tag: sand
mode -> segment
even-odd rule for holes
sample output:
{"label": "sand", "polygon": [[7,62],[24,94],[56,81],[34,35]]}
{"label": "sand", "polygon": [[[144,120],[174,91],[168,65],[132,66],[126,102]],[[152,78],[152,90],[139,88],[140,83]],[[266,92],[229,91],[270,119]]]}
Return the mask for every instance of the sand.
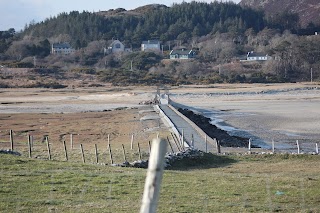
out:
{"label": "sand", "polygon": [[[320,139],[320,86],[316,84],[298,84],[225,84],[205,86],[187,86],[171,87],[170,92],[171,99],[205,114],[207,116],[212,118],[214,123],[230,131],[231,134],[253,138],[253,142],[270,149],[271,139],[276,142],[278,149],[295,149],[296,139],[307,149],[312,149]],[[119,88],[109,87],[107,88],[90,88],[54,90],[46,89],[3,89],[0,93],[0,115],[22,113],[26,114],[35,113],[76,113],[80,115],[85,112],[100,112],[121,107],[137,108],[141,107],[140,102],[150,100],[155,96],[156,87],[131,87]]]}
{"label": "sand", "polygon": [[230,131],[231,134],[252,138],[253,142],[267,148],[271,148],[271,141],[274,140],[278,149],[296,149],[296,140],[299,140],[306,150],[314,150],[315,143],[320,142],[320,91],[317,85],[301,84],[284,84],[282,85],[277,84],[273,85],[241,85],[236,89],[234,84],[229,87],[225,85],[221,85],[214,88],[199,88],[187,93],[183,91],[171,96],[173,100],[179,103],[197,108],[200,112],[204,109],[211,111],[205,115],[215,119],[214,123]]}

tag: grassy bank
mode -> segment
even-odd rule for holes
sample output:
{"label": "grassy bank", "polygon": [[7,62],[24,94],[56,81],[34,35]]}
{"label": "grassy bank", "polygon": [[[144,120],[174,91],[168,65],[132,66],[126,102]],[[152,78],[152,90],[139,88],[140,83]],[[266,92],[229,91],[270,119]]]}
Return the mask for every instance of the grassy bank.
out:
{"label": "grassy bank", "polygon": [[[164,175],[159,204],[158,212],[271,212],[275,211],[286,212],[319,212],[320,206],[320,169],[319,165],[320,156],[300,155],[263,155],[241,156],[218,156],[208,155],[201,169],[193,167],[187,169],[183,164],[180,169],[166,170]],[[0,212],[139,212],[146,171],[143,169],[119,168],[97,165],[31,159],[1,154],[0,159],[1,170],[0,177],[1,182],[0,195]]]}

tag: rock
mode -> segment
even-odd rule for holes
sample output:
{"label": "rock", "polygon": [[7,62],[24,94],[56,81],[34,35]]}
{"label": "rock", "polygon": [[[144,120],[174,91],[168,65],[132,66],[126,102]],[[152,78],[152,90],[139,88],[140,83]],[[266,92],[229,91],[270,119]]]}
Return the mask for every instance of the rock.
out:
{"label": "rock", "polygon": [[19,156],[21,156],[21,153],[15,151],[9,150],[0,150],[0,154],[9,154]]}
{"label": "rock", "polygon": [[[218,139],[220,141],[220,145],[222,146],[229,147],[248,147],[248,143],[249,139],[240,137],[234,136],[229,135],[227,131],[218,128],[214,125],[210,123],[210,118],[208,118],[200,114],[197,114],[190,110],[186,109],[181,109],[181,108],[177,110],[187,117],[206,133],[209,137]],[[259,147],[251,147],[254,148],[261,148]]]}

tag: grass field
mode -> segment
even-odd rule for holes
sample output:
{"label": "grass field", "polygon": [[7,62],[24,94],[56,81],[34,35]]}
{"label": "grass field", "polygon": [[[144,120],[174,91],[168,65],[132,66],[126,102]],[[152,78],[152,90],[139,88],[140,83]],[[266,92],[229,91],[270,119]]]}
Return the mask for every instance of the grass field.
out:
{"label": "grass field", "polygon": [[[279,154],[271,155],[219,156],[208,154],[200,167],[188,167],[184,165],[179,165],[173,170],[166,170],[163,179],[158,212],[320,212],[320,168],[319,164],[320,156]],[[142,169],[122,168],[71,162],[52,161],[13,156],[1,154],[0,159],[1,169],[0,178],[1,182],[0,195],[0,212],[139,212],[144,184],[146,170]]]}

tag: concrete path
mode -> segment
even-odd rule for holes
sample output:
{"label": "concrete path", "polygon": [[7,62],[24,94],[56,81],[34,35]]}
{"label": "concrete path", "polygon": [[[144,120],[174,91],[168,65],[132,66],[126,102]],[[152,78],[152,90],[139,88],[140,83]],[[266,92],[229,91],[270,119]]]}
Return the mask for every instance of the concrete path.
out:
{"label": "concrete path", "polygon": [[[159,107],[172,122],[181,135],[183,131],[184,139],[191,147],[193,143],[194,144],[194,148],[197,149],[204,151],[208,151],[212,152],[215,150],[215,146],[214,146],[211,138],[207,138],[207,144],[206,146],[205,137],[205,133],[200,134],[199,128],[197,126],[184,116],[175,110],[172,106],[164,105],[160,104]],[[194,143],[191,142],[194,141]]]}

